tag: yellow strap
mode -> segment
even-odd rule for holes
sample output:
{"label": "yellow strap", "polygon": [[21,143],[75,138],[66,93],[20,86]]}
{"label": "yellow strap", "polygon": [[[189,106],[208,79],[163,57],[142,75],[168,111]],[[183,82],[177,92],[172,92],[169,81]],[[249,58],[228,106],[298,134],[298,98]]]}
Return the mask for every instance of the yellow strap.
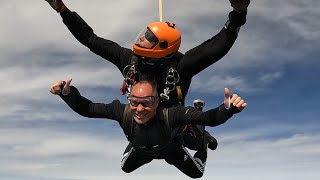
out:
{"label": "yellow strap", "polygon": [[180,101],[182,98],[182,92],[180,86],[176,86],[177,93],[178,97],[177,97]]}
{"label": "yellow strap", "polygon": [[162,0],[159,0],[159,12],[160,22],[162,22]]}

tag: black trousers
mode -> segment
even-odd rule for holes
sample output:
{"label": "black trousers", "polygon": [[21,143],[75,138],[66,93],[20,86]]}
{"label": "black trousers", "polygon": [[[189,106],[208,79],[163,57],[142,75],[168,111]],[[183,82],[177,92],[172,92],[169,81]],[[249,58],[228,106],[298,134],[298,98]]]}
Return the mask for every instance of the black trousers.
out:
{"label": "black trousers", "polygon": [[155,156],[151,154],[133,147],[130,142],[123,155],[121,162],[121,167],[124,172],[129,173],[135,170],[143,165],[148,163],[155,159],[164,159],[167,163],[171,164],[177,168],[182,172],[188,176],[192,178],[198,178],[202,177],[205,169],[206,161],[207,157],[207,153],[206,149],[202,150],[196,152],[192,158],[192,156],[183,145],[179,144],[172,144],[165,152],[165,154],[161,154],[162,158],[159,158],[159,156]]}

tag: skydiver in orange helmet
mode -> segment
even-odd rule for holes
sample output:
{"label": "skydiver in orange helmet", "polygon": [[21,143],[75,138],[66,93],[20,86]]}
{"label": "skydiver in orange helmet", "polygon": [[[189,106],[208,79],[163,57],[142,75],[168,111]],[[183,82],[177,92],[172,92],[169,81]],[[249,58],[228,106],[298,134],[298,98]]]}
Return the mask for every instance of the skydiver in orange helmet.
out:
{"label": "skydiver in orange helmet", "polygon": [[[155,22],[146,26],[137,37],[133,45],[133,50],[121,46],[115,42],[103,38],[96,35],[93,30],[77,13],[72,11],[66,7],[62,0],[46,0],[61,16],[65,25],[78,41],[87,47],[93,52],[108,61],[112,63],[123,73],[124,79],[121,93],[124,94],[130,91],[131,86],[141,78],[145,76],[153,77],[157,81],[160,101],[161,106],[168,107],[180,105],[184,106],[186,95],[190,86],[192,77],[224,57],[231,48],[237,38],[240,29],[246,22],[247,9],[251,0],[229,0],[233,9],[229,14],[228,19],[219,33],[183,54],[179,50],[181,42],[181,34],[173,22]],[[187,142],[191,139],[192,143],[185,145],[189,148],[195,150],[202,150],[208,147],[214,151],[217,146],[217,140],[205,131],[203,127],[197,127],[193,125],[186,127],[183,135]]]}

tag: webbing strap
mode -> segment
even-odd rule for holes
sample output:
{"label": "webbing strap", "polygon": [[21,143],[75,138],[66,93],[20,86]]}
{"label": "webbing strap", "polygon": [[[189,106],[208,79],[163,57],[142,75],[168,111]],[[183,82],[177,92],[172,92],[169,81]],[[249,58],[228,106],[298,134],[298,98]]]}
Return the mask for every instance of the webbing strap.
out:
{"label": "webbing strap", "polygon": [[132,139],[133,127],[134,122],[132,114],[130,113],[130,109],[128,103],[125,107],[123,114],[121,125],[126,136],[129,141]]}

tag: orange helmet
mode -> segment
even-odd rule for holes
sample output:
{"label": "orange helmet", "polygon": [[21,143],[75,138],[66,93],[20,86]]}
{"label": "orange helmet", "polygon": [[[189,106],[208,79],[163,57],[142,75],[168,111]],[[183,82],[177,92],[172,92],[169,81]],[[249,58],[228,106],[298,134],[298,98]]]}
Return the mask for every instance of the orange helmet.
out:
{"label": "orange helmet", "polygon": [[[180,46],[181,42],[181,35],[180,31],[176,28],[175,29],[175,24],[167,22],[156,22],[149,24],[137,37],[134,44],[133,45],[133,50],[136,55],[138,55],[151,58],[162,58],[173,53],[177,52]],[[147,41],[153,45],[149,47],[144,46],[142,41],[145,41],[143,40],[149,40]]]}

